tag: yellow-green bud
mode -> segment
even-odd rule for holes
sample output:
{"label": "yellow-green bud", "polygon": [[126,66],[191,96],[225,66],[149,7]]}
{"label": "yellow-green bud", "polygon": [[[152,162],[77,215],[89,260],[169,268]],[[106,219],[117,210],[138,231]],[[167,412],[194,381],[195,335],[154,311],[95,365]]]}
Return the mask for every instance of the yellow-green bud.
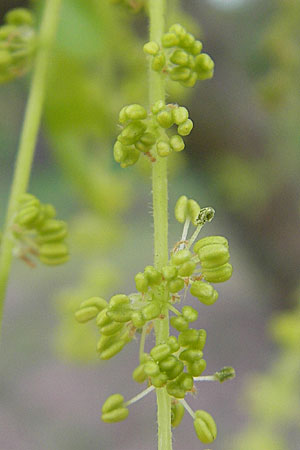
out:
{"label": "yellow-green bud", "polygon": [[171,264],[175,265],[176,266],[182,265],[184,263],[188,261],[192,258],[192,253],[187,249],[183,249],[178,251],[177,252],[172,254],[171,259]]}
{"label": "yellow-green bud", "polygon": [[228,262],[230,256],[229,252],[228,247],[222,244],[210,244],[212,245],[207,245],[199,250],[198,254],[202,267],[206,269],[210,269],[219,267]]}
{"label": "yellow-green bud", "polygon": [[172,293],[176,293],[180,291],[184,288],[184,280],[181,278],[177,278],[168,282],[168,288],[171,294]]}
{"label": "yellow-green bud", "polygon": [[182,316],[174,316],[170,318],[170,323],[172,327],[179,331],[183,331],[188,329],[189,327],[189,322]]}
{"label": "yellow-green bud", "polygon": [[138,141],[146,129],[146,125],[143,122],[139,121],[135,121],[130,123],[123,129],[123,130],[121,134],[119,135],[118,139],[123,145],[128,146],[126,145],[131,145]]}
{"label": "yellow-green bud", "polygon": [[158,54],[159,50],[159,45],[154,41],[149,41],[151,42],[147,42],[143,47],[144,54],[145,53],[149,55],[156,56]]}
{"label": "yellow-green bud", "polygon": [[128,119],[129,120],[142,120],[147,118],[147,112],[145,109],[145,108],[138,104],[133,104],[128,106],[127,105],[125,112]]}
{"label": "yellow-green bud", "polygon": [[188,53],[183,50],[179,49],[176,49],[172,54],[170,58],[170,61],[174,64],[182,66],[188,65],[189,57]]}
{"label": "yellow-green bud", "polygon": [[153,70],[158,72],[162,70],[166,62],[166,58],[164,54],[165,53],[160,53],[153,57],[153,58],[152,62],[151,67]]}
{"label": "yellow-green bud", "polygon": [[148,289],[149,283],[147,278],[144,273],[143,273],[140,272],[135,275],[135,279],[136,289],[140,292],[146,292]]}
{"label": "yellow-green bud", "polygon": [[142,309],[142,315],[144,319],[148,321],[156,318],[160,315],[161,310],[160,309],[160,305],[156,302],[153,301],[150,303]]}
{"label": "yellow-green bud", "polygon": [[187,109],[184,107],[180,107],[173,109],[173,111],[172,111],[174,123],[177,125],[179,125],[185,122],[189,118],[189,114]]}
{"label": "yellow-green bud", "polygon": [[99,311],[98,310],[95,306],[87,306],[87,307],[80,309],[77,312],[76,310],[75,316],[76,320],[80,323],[85,323],[91,320],[96,317]]}
{"label": "yellow-green bud", "polygon": [[156,146],[157,152],[160,157],[166,157],[170,155],[172,151],[172,148],[171,148],[169,143],[163,140],[161,140],[157,142]]}
{"label": "yellow-green bud", "polygon": [[167,32],[169,33],[165,33],[162,37],[162,46],[166,48],[170,48],[178,45],[179,44],[179,40],[178,36],[175,33],[171,32]]}
{"label": "yellow-green bud", "polygon": [[177,403],[172,403],[171,408],[171,423],[173,428],[178,427],[180,424],[183,418],[185,411],[185,410],[184,406],[180,403],[179,402]]}
{"label": "yellow-green bud", "polygon": [[195,200],[189,198],[187,206],[188,214],[193,225],[195,226],[198,224],[197,221],[199,214],[201,209],[199,205]]}
{"label": "yellow-green bud", "polygon": [[194,427],[198,438],[201,442],[206,444],[212,442],[216,439],[217,435],[217,428],[214,420],[210,414],[203,410],[197,410],[195,413]]}
{"label": "yellow-green bud", "polygon": [[132,375],[133,380],[139,383],[143,383],[147,379],[147,375],[144,370],[144,363],[136,367],[133,372]]}
{"label": "yellow-green bud", "polygon": [[214,283],[219,283],[224,282],[230,279],[232,275],[233,269],[231,264],[227,263],[219,267],[210,269],[206,268],[205,269],[203,268],[202,274],[206,281]]}
{"label": "yellow-green bud", "polygon": [[188,373],[192,375],[193,377],[197,377],[201,375],[204,371],[206,368],[206,362],[204,359],[200,359],[202,360],[192,362],[187,364],[187,369]]}
{"label": "yellow-green bud", "polygon": [[165,280],[169,281],[177,277],[178,270],[177,269],[175,266],[164,266],[162,269],[162,275]]}
{"label": "yellow-green bud", "polygon": [[174,81],[183,81],[188,80],[191,74],[191,69],[187,67],[177,66],[176,66],[172,68],[170,72],[170,78]]}
{"label": "yellow-green bud", "polygon": [[188,210],[188,198],[184,195],[182,195],[177,201],[175,207],[175,216],[176,220],[180,223],[184,223],[187,218]]}
{"label": "yellow-green bud", "polygon": [[7,13],[6,14],[4,19],[7,24],[12,25],[20,26],[25,25],[29,25],[29,26],[33,25],[33,17],[31,13],[28,9],[22,8],[16,8],[11,10]]}
{"label": "yellow-green bud", "polygon": [[180,266],[178,270],[178,275],[184,277],[188,277],[192,275],[196,267],[196,263],[192,261],[187,261]]}
{"label": "yellow-green bud", "polygon": [[170,145],[173,151],[179,152],[181,151],[185,148],[185,144],[181,136],[177,135],[173,135],[170,139]]}
{"label": "yellow-green bud", "polygon": [[167,357],[171,352],[171,350],[168,344],[159,344],[152,348],[152,349],[150,352],[150,354],[155,361],[160,361]]}
{"label": "yellow-green bud", "polygon": [[190,289],[190,294],[198,298],[198,300],[204,304],[209,305],[211,305],[215,303],[218,298],[218,293],[210,284],[202,282],[203,281],[195,281],[192,285]]}
{"label": "yellow-green bud", "polygon": [[145,372],[147,376],[156,376],[160,373],[160,369],[158,365],[158,364],[153,361],[149,360],[151,361],[147,361],[144,365],[144,372]]}
{"label": "yellow-green bud", "polygon": [[193,127],[193,123],[191,119],[187,119],[186,121],[178,126],[178,134],[182,136],[186,136],[189,135]]}
{"label": "yellow-green bud", "polygon": [[201,249],[207,245],[217,244],[221,244],[227,247],[228,249],[228,242],[226,238],[222,236],[209,236],[201,239],[195,244],[193,249],[195,253],[198,253],[200,249]]}

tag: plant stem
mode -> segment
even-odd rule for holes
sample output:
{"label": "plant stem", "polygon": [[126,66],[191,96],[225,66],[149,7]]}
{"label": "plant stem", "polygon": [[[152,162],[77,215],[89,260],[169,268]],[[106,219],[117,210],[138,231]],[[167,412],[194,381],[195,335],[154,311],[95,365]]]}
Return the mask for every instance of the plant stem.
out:
{"label": "plant stem", "polygon": [[2,321],[5,296],[12,260],[13,243],[10,230],[12,219],[17,209],[19,197],[26,192],[29,180],[37,137],[40,124],[43,104],[45,93],[46,80],[49,66],[49,58],[50,52],[54,39],[58,22],[61,0],[46,0],[40,31],[39,38],[38,52],[36,58],[34,70],[31,83],[30,92],[26,108],[17,157],[8,205],[3,233],[0,257],[0,333]]}
{"label": "plant stem", "polygon": [[[160,270],[168,261],[168,197],[167,174],[167,158],[161,158],[157,155],[157,161],[153,163],[152,176],[153,205],[154,227],[154,259],[155,267]],[[165,388],[156,389],[157,402],[158,442],[158,450],[172,450],[171,415],[171,405],[170,398]],[[165,0],[149,0],[149,6],[150,28],[150,41],[155,41],[160,44],[162,35],[164,33],[165,19],[164,15],[165,11]],[[163,75],[150,69],[149,78],[149,96],[150,106],[159,100],[165,100],[165,91]],[[169,335],[169,314],[167,304],[167,291],[164,296],[166,301],[166,306],[162,312],[166,318],[157,321],[155,325],[156,343],[159,344],[166,341]]]}

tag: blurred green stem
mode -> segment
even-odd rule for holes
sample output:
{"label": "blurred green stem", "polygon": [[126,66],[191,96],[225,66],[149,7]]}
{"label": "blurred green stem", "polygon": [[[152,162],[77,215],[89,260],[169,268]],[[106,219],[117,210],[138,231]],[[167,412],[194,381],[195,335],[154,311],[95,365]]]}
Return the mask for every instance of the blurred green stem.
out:
{"label": "blurred green stem", "polygon": [[[152,177],[153,205],[154,227],[154,257],[155,267],[160,270],[168,261],[168,196],[167,173],[167,158],[161,158],[157,155],[157,161],[153,164]],[[156,389],[157,399],[158,444],[158,450],[172,450],[171,418],[171,405],[170,398],[165,388]],[[149,5],[150,27],[150,41],[161,42],[161,38],[164,31],[165,21],[165,0],[150,0]],[[162,74],[154,71],[150,67],[149,80],[149,96],[150,106],[159,100],[165,100],[165,92],[164,79]],[[167,305],[162,312],[164,319],[158,320],[155,326],[156,339],[156,343],[159,344],[166,341],[169,335],[169,315]],[[167,293],[164,293],[167,302]]]}
{"label": "blurred green stem", "polygon": [[8,205],[2,240],[0,258],[0,334],[2,321],[5,296],[12,261],[13,241],[11,235],[10,226],[17,208],[20,196],[26,192],[29,181],[33,158],[40,124],[43,104],[45,94],[46,80],[49,67],[49,61],[50,51],[55,37],[59,16],[59,12],[61,0],[46,0],[44,10],[39,37],[38,49],[31,84],[29,96],[26,108],[14,173]]}

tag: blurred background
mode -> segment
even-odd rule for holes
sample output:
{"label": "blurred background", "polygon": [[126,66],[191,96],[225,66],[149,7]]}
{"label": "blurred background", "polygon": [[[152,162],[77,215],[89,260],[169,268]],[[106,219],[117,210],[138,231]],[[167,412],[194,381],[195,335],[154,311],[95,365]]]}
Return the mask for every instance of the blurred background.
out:
{"label": "blurred background", "polygon": [[[6,303],[0,355],[0,450],[115,450],[154,450],[156,446],[155,396],[148,397],[132,407],[128,421],[115,425],[101,423],[101,405],[108,395],[120,391],[129,399],[141,389],[131,378],[132,369],[138,364],[138,342],[134,342],[109,362],[100,362],[95,351],[97,331],[74,321],[74,312],[83,299],[96,295],[109,297],[118,292],[134,292],[134,274],[153,261],[150,169],[145,161],[132,168],[122,169],[113,160],[112,149],[117,130],[117,114],[124,104],[136,103],[147,104],[147,65],[141,48],[147,40],[147,22],[145,14],[133,14],[107,0],[64,0],[55,50],[53,54],[43,121],[36,152],[29,191],[43,202],[55,204],[59,217],[69,223],[72,260],[63,267],[51,268],[39,266],[32,270],[19,260],[14,263]],[[300,207],[300,128],[299,124],[300,106],[300,5],[298,0],[185,0],[183,12],[178,1],[169,2],[168,26],[179,21],[203,40],[204,50],[216,61],[215,77],[192,90],[183,90],[172,84],[168,85],[169,101],[186,105],[196,126],[187,140],[187,151],[170,158],[170,247],[181,237],[181,226],[174,220],[173,209],[178,196],[184,194],[216,209],[214,222],[205,226],[202,236],[219,233],[229,238],[234,275],[229,283],[219,287],[219,301],[212,308],[201,304],[198,322],[209,333],[205,353],[208,375],[228,364],[236,369],[236,379],[223,385],[209,383],[199,386],[197,398],[190,397],[189,402],[194,409],[207,409],[218,423],[219,436],[211,448],[215,450],[299,450],[300,424],[300,296],[299,281],[300,235],[299,219]],[[0,229],[3,222],[30,79],[30,74],[0,86]],[[204,448],[194,436],[192,420],[186,416],[182,425],[174,431],[174,450]],[[11,7],[30,5],[39,12],[40,2],[1,0],[0,21]]]}

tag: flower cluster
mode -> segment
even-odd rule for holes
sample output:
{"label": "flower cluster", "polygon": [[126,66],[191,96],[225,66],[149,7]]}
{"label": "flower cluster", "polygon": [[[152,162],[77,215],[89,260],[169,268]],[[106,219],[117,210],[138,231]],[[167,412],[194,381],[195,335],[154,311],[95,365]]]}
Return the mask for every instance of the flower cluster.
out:
{"label": "flower cluster", "polygon": [[65,263],[69,258],[68,247],[64,241],[67,235],[67,227],[65,222],[60,220],[55,219],[56,213],[55,208],[50,204],[43,204],[33,195],[27,193],[21,196],[16,214],[13,220],[12,229],[13,235],[17,243],[15,251],[15,254],[34,268],[34,264],[29,257],[29,255],[36,256],[43,264],[50,265],[57,265]]}
{"label": "flower cluster", "polygon": [[188,33],[182,25],[175,24],[170,27],[168,32],[164,33],[160,43],[153,41],[148,42],[144,46],[144,52],[152,57],[152,63],[151,67],[155,71],[167,74],[171,80],[180,82],[184,87],[192,87],[196,84],[197,80],[204,80],[212,78],[214,70],[214,63],[209,55],[202,53],[202,43],[198,40],[190,33]]}
{"label": "flower cluster", "polygon": [[4,18],[5,24],[0,27],[0,83],[6,82],[23,75],[30,68],[36,45],[36,34],[33,25],[33,17],[29,10],[21,8],[17,8],[9,11]]}
{"label": "flower cluster", "polygon": [[[143,152],[153,163],[157,155],[164,157],[168,156],[172,151],[179,152],[183,150],[185,146],[182,136],[189,135],[193,127],[193,123],[189,118],[188,110],[184,107],[179,106],[175,104],[166,104],[162,101],[158,101],[152,107],[149,114],[144,107],[138,104],[134,104],[123,107],[119,115],[119,121],[122,127],[121,131],[114,146],[114,159],[124,168],[135,164]],[[177,126],[177,133],[169,136],[166,131],[174,125]]]}
{"label": "flower cluster", "polygon": [[[214,213],[213,208],[201,208],[195,200],[182,196],[176,202],[175,215],[179,222],[185,222],[182,237],[172,250],[168,264],[159,270],[152,266],[146,266],[144,271],[136,274],[135,281],[137,292],[128,295],[118,294],[110,298],[109,302],[99,297],[94,297],[81,303],[80,307],[75,316],[78,322],[83,323],[95,319],[101,335],[97,345],[97,350],[101,359],[110,359],[122,350],[127,343],[131,341],[138,331],[141,335],[140,360],[132,375],[134,380],[139,383],[148,382],[148,387],[137,399],[141,398],[153,389],[165,387],[172,400],[172,424],[178,426],[183,416],[182,407],[188,409],[194,419],[195,430],[198,437],[204,443],[213,442],[217,433],[213,418],[205,411],[200,410],[193,413],[185,401],[186,394],[195,392],[195,381],[206,379],[222,382],[234,377],[234,369],[227,367],[211,376],[200,377],[206,368],[206,361],[202,358],[206,340],[206,330],[190,327],[198,318],[198,311],[190,305],[184,305],[180,311],[174,305],[181,302],[181,290],[185,299],[187,290],[203,304],[211,305],[218,299],[218,293],[209,282],[218,283],[228,280],[232,273],[232,267],[229,263],[228,241],[222,236],[205,237],[197,241],[193,247],[193,251],[190,250],[204,224],[212,220]],[[146,335],[151,332],[152,323],[164,319],[167,310],[174,314],[170,319],[170,324],[179,334],[170,335],[165,341],[154,346],[149,353],[144,351]],[[133,401],[125,402],[121,394],[115,394],[106,400],[102,410],[104,422],[114,422],[126,419],[128,412],[127,408]],[[187,239],[188,228],[190,221],[197,228],[191,238]]]}

